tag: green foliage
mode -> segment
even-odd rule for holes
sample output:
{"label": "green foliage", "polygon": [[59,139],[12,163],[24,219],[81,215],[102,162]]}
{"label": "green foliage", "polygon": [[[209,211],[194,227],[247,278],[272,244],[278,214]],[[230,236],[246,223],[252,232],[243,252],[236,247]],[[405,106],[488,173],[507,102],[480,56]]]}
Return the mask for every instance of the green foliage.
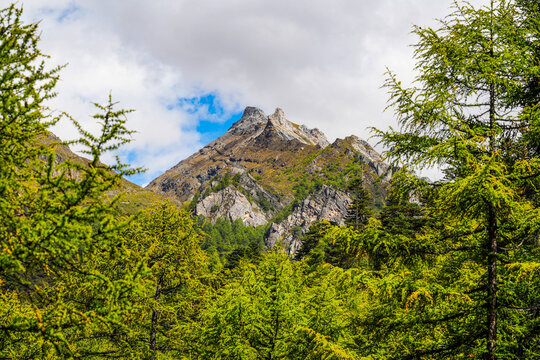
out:
{"label": "green foliage", "polygon": [[263,193],[262,192],[258,192],[257,195],[256,202],[259,207],[265,212],[269,212],[274,210],[274,206],[265,198]]}
{"label": "green foliage", "polygon": [[[125,128],[127,110],[116,110],[110,95],[107,105],[96,104],[100,135],[90,134],[74,121],[82,136],[78,141],[91,160],[55,159],[56,145],[47,139],[46,129],[56,121],[42,103],[53,96],[60,67],[48,71],[39,48],[37,26],[21,24],[21,10],[14,6],[0,11],[0,88],[0,357],[7,358],[296,359],[439,359],[484,358],[519,359],[539,357],[540,251],[538,236],[540,227],[539,166],[540,111],[535,82],[538,78],[538,7],[535,1],[496,1],[482,10],[456,1],[453,14],[441,22],[439,30],[414,28],[420,40],[415,49],[419,74],[416,88],[404,89],[392,73],[386,81],[401,129],[379,132],[393,159],[415,166],[441,165],[446,177],[433,185],[414,176],[404,166],[394,177],[391,193],[377,220],[369,215],[372,202],[360,178],[366,167],[359,159],[351,161],[343,151],[318,150],[302,160],[311,165],[321,156],[336,160],[310,174],[296,168],[288,172],[297,200],[276,215],[274,221],[284,220],[299,200],[326,184],[349,191],[353,196],[354,226],[337,226],[324,221],[314,225],[303,239],[294,261],[280,250],[263,251],[265,227],[254,228],[219,218],[212,225],[169,203],[160,203],[129,219],[117,216],[122,198],[114,195],[122,182],[121,176],[138,172],[118,162],[109,168],[99,161],[104,152],[116,149],[130,140],[131,132]],[[232,186],[241,189],[239,174],[225,176],[199,197]],[[386,192],[378,184],[368,192],[380,197]],[[258,199],[261,208],[272,207]]]}
{"label": "green foliage", "polygon": [[345,224],[352,227],[357,230],[359,230],[368,223],[368,221],[372,214],[370,206],[372,202],[371,197],[363,185],[362,177],[356,177],[351,179],[347,187],[347,189],[351,197],[351,204],[349,205],[347,214],[345,218]]}
{"label": "green foliage", "polygon": [[99,112],[94,116],[101,124],[100,136],[94,136],[80,128],[82,137],[78,142],[91,157],[87,164],[69,159],[58,164],[55,160],[54,144],[40,141],[47,136],[46,129],[57,121],[49,116],[50,111],[42,103],[53,96],[60,66],[47,71],[46,58],[38,49],[39,34],[36,24],[25,25],[21,21],[21,10],[13,5],[0,11],[2,47],[0,46],[0,240],[0,330],[0,356],[10,358],[66,358],[88,354],[85,340],[102,330],[123,332],[122,317],[131,309],[130,294],[136,291],[139,272],[135,270],[113,278],[97,264],[124,257],[118,236],[127,223],[114,217],[114,207],[119,198],[111,198],[104,193],[120,185],[121,176],[138,172],[118,163],[111,168],[99,162],[103,152],[116,149],[128,141],[130,133],[125,127],[125,110],[116,111],[111,98],[105,106],[95,104]]}
{"label": "green foliage", "polygon": [[161,203],[143,212],[122,234],[128,257],[113,268],[120,269],[141,268],[142,275],[139,281],[141,286],[138,296],[132,298],[133,308],[126,320],[130,329],[129,353],[136,358],[145,358],[150,355],[154,358],[177,358],[186,344],[182,343],[186,324],[196,317],[209,289],[204,284],[207,274],[208,259],[199,246],[203,235],[188,213],[171,204]]}
{"label": "green foliage", "polygon": [[297,260],[305,258],[307,263],[312,267],[326,263],[346,269],[359,265],[359,261],[366,260],[363,256],[362,239],[362,234],[352,227],[344,226],[340,227],[334,225],[324,220],[313,225],[301,240],[301,245],[295,256]]}
{"label": "green foliage", "polygon": [[277,213],[271,221],[271,223],[279,223],[283,221],[290,215],[293,213],[294,209],[298,204],[298,201],[293,201],[293,202],[286,206],[279,212]]}
{"label": "green foliage", "polygon": [[[298,201],[302,200],[309,195],[321,189],[323,184],[338,189],[345,191],[349,191],[349,185],[353,178],[356,178],[365,171],[363,162],[360,158],[355,158],[351,161],[347,161],[344,165],[334,162],[328,162],[323,169],[314,173],[303,172],[294,179],[293,192],[296,200]],[[377,189],[373,189],[374,193]]]}
{"label": "green foliage", "polygon": [[[404,89],[393,74],[389,74],[386,85],[390,92],[391,102],[401,127],[400,131],[378,132],[393,158],[419,167],[437,165],[442,166],[446,177],[427,192],[428,202],[426,213],[429,224],[421,234],[409,229],[397,232],[410,253],[423,254],[426,260],[402,264],[411,275],[404,275],[393,291],[408,295],[392,305],[393,316],[377,320],[389,332],[383,335],[401,343],[401,358],[463,357],[508,358],[537,357],[539,353],[537,336],[531,334],[533,309],[538,302],[537,282],[527,277],[515,283],[517,269],[536,267],[538,260],[529,257],[539,224],[539,210],[526,194],[536,185],[539,161],[526,150],[533,146],[540,116],[539,106],[517,102],[528,81],[538,76],[539,66],[534,49],[528,40],[538,35],[537,30],[523,25],[521,13],[511,1],[492,1],[490,7],[476,9],[467,3],[455,2],[453,13],[441,22],[438,30],[416,27],[414,31],[420,39],[416,47],[417,68],[419,72],[415,88]],[[507,295],[517,288],[527,291],[517,297]],[[405,195],[411,189],[403,188]]]}
{"label": "green foliage", "polygon": [[283,358],[296,359],[354,359],[354,353],[343,348],[346,338],[345,300],[333,284],[343,282],[339,280],[339,272],[330,271],[315,277],[308,277],[305,273],[302,263],[292,263],[282,251],[265,253],[258,267],[246,262],[236,269],[234,279],[221,289],[216,299],[204,312],[194,334],[194,346],[190,351],[195,358],[237,359]]}
{"label": "green foliage", "polygon": [[[228,266],[234,266],[230,264],[238,262],[232,258],[243,257],[256,257],[256,253],[264,246],[264,235],[266,231],[266,226],[253,227],[244,225],[241,219],[237,219],[233,223],[229,219],[217,218],[214,224],[207,222],[201,215],[198,219],[198,223],[205,234],[201,241],[201,247],[212,258],[213,266],[218,269],[224,262]],[[228,254],[232,254],[228,261]]]}
{"label": "green foliage", "polygon": [[[537,61],[540,61],[540,36],[538,35],[540,32],[540,6],[536,0],[516,0],[516,4],[521,10],[522,24],[521,26],[528,30],[530,36],[525,40],[527,44],[533,51]],[[520,89],[521,91],[517,94],[516,99],[519,104],[533,106],[540,102],[540,84],[539,79],[540,75],[536,74],[535,76],[525,80],[526,84]]]}
{"label": "green foliage", "polygon": [[239,266],[242,261],[250,261],[257,264],[260,259],[261,255],[261,247],[259,243],[254,241],[246,245],[234,248],[231,252],[226,255],[225,260],[225,268],[230,270],[234,268]]}
{"label": "green foliage", "polygon": [[402,235],[408,237],[413,237],[420,232],[426,227],[428,222],[426,218],[425,210],[428,205],[429,200],[424,195],[422,198],[423,205],[409,201],[409,199],[416,197],[420,197],[420,193],[423,191],[427,193],[427,184],[425,181],[409,175],[406,168],[403,168],[394,174],[392,181],[393,187],[388,196],[387,203],[383,208],[379,216],[381,224],[386,232],[393,235]]}

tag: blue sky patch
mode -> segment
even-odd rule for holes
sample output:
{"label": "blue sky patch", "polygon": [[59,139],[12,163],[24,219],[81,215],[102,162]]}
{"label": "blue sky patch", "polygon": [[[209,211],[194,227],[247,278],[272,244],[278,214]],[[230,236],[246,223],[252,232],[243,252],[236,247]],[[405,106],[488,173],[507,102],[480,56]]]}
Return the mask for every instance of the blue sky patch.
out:
{"label": "blue sky patch", "polygon": [[56,18],[57,22],[62,23],[78,11],[81,9],[72,3],[70,6],[61,11],[60,15]]}
{"label": "blue sky patch", "polygon": [[209,93],[198,97],[178,99],[178,106],[188,113],[192,115],[196,118],[197,124],[196,131],[200,134],[202,143],[206,144],[214,140],[225,133],[231,126],[235,122],[241,118],[243,110],[230,112],[225,108],[217,95],[213,93]]}
{"label": "blue sky patch", "polygon": [[221,123],[217,123],[210,121],[200,120],[196,130],[201,134],[201,141],[203,144],[207,144],[225,133],[232,125],[232,124],[240,119],[242,115],[242,112],[231,115],[225,122]]}
{"label": "blue sky patch", "polygon": [[[243,113],[243,108],[239,111],[235,111],[224,107],[218,95],[213,93],[209,93],[201,96],[188,98],[179,98],[177,104],[168,105],[166,109],[171,110],[175,107],[178,107],[194,118],[195,130],[200,136],[200,143],[204,146],[224,134],[232,125],[232,124],[240,119]],[[162,174],[163,173],[152,173],[149,172],[127,177],[129,181],[133,182],[139,185],[144,186],[150,180]],[[123,154],[122,158],[129,163],[136,163],[137,155],[135,151]],[[175,163],[170,165],[171,167],[182,160],[181,158],[175,160]],[[193,153],[200,149],[194,148]]]}

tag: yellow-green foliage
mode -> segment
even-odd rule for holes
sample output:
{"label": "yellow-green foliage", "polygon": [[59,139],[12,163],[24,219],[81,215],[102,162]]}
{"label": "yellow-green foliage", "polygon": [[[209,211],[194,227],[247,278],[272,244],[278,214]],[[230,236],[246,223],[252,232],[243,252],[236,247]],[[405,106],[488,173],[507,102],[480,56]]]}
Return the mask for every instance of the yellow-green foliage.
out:
{"label": "yellow-green foliage", "polygon": [[340,269],[327,270],[314,277],[308,275],[303,264],[299,262],[292,262],[280,249],[266,254],[257,266],[247,262],[233,270],[231,281],[220,290],[215,300],[203,311],[199,323],[194,324],[193,353],[196,358],[235,359],[282,358],[295,359],[356,359],[355,353],[345,348],[347,342],[346,295],[338,291],[336,284],[342,284]]}
{"label": "yellow-green foliage", "polygon": [[156,358],[179,358],[182,351],[173,349],[184,349],[191,345],[185,341],[187,325],[198,315],[200,307],[204,306],[208,298],[210,288],[203,284],[207,276],[208,259],[199,246],[203,233],[195,224],[189,213],[170,203],[157,204],[143,211],[130,224],[122,234],[122,242],[127,255],[111,268],[115,271],[119,269],[138,269],[141,273],[139,280],[139,292],[131,297],[132,309],[124,321],[129,328],[129,348],[124,348],[121,353],[136,358],[145,358],[150,354]]}
{"label": "yellow-green foliage", "polygon": [[54,96],[53,90],[58,77],[59,67],[46,72],[45,56],[38,49],[39,32],[36,24],[25,25],[21,21],[22,10],[13,5],[0,11],[0,25],[2,37],[0,79],[0,300],[0,357],[15,358],[66,358],[85,355],[81,340],[103,331],[108,332],[123,331],[122,317],[129,311],[131,290],[136,288],[137,271],[127,272],[119,277],[108,276],[102,265],[123,257],[122,248],[118,246],[118,236],[125,223],[115,217],[113,209],[116,199],[112,199],[105,193],[119,186],[122,175],[137,173],[120,164],[107,167],[99,161],[103,152],[116,149],[129,140],[130,132],[124,127],[127,111],[115,109],[111,98],[105,106],[96,104],[98,113],[94,116],[102,125],[100,136],[94,136],[81,129],[79,142],[91,157],[88,161],[82,162],[72,157],[56,162],[55,148],[43,140],[49,126],[58,119],[47,118],[48,111],[42,103]]}

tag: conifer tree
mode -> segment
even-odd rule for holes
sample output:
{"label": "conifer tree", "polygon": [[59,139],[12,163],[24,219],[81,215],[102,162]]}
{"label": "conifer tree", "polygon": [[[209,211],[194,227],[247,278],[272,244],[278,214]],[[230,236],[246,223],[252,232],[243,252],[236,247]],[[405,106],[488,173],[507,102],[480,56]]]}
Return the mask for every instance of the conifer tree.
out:
{"label": "conifer tree", "polygon": [[126,225],[114,215],[114,205],[119,198],[105,192],[119,187],[122,175],[137,173],[118,163],[109,168],[100,161],[102,154],[129,141],[131,132],[125,128],[127,110],[115,110],[111,98],[105,106],[97,104],[98,114],[94,116],[102,125],[100,134],[96,136],[81,129],[80,143],[90,157],[89,161],[58,160],[55,151],[56,141],[51,141],[47,129],[58,120],[45,105],[45,101],[55,96],[54,89],[61,67],[48,68],[45,55],[38,49],[39,33],[37,24],[24,24],[21,20],[22,10],[14,5],[0,11],[0,306],[0,358],[63,358],[109,354],[105,345],[96,352],[91,351],[88,345],[106,329],[111,333],[121,334],[126,328],[120,319],[130,309],[129,295],[137,286],[137,271],[125,273],[123,278],[110,278],[100,265],[108,259],[122,257],[124,253],[118,243],[120,230]]}
{"label": "conifer tree", "polygon": [[292,262],[282,250],[275,250],[263,254],[260,263],[256,266],[248,262],[242,262],[233,270],[232,279],[225,284],[216,297],[203,312],[198,322],[193,324],[193,345],[188,354],[193,358],[248,359],[355,359],[354,353],[344,348],[347,329],[345,318],[346,308],[346,297],[338,289],[343,273],[341,269],[331,268],[308,278],[304,271],[304,264],[300,262]]}
{"label": "conifer tree", "polygon": [[382,210],[379,216],[380,221],[386,232],[395,235],[399,234],[411,237],[420,232],[426,224],[424,208],[426,204],[421,205],[420,199],[416,199],[417,194],[412,192],[420,183],[426,183],[420,179],[411,177],[405,167],[393,174],[392,181],[392,187],[386,200],[386,204]]}
{"label": "conifer tree", "polygon": [[415,330],[421,339],[403,342],[404,350],[401,356],[394,354],[395,358],[450,357],[517,358],[539,356],[538,337],[533,331],[538,327],[532,312],[538,307],[536,290],[540,263],[526,248],[538,235],[540,213],[536,204],[523,194],[528,188],[535,187],[534,180],[540,171],[540,161],[525,151],[518,151],[538,129],[540,114],[538,104],[520,104],[514,101],[525,85],[540,73],[535,48],[528,40],[538,36],[537,30],[523,25],[522,14],[512,1],[492,0],[489,6],[478,9],[465,2],[455,1],[451,15],[441,21],[438,29],[415,27],[414,32],[419,38],[415,52],[418,74],[415,87],[405,89],[391,72],[386,83],[401,129],[378,133],[394,158],[420,167],[438,165],[444,170],[445,178],[436,185],[428,215],[432,222],[430,230],[412,240],[410,251],[430,254],[430,263],[436,265],[429,275],[430,282],[426,284],[418,274],[424,272],[419,268],[406,286],[404,327],[399,330],[405,336]]}
{"label": "conifer tree", "polygon": [[367,224],[369,218],[372,214],[371,206],[371,198],[368,191],[364,187],[362,177],[359,176],[352,179],[347,186],[347,189],[351,197],[351,203],[348,207],[348,211],[345,220],[345,224],[352,227],[357,230],[361,229],[365,225]]}
{"label": "conifer tree", "polygon": [[[528,44],[533,50],[537,59],[540,59],[540,4],[535,0],[516,0],[517,6],[521,9],[522,27],[526,28],[530,33],[531,36],[526,40]],[[516,97],[517,101],[523,104],[533,105],[538,103],[540,100],[540,85],[539,74],[529,79],[523,88],[523,92]]]}
{"label": "conifer tree", "polygon": [[119,259],[113,271],[141,266],[140,293],[132,298],[134,306],[128,321],[132,330],[129,355],[139,358],[160,358],[167,357],[178,358],[187,346],[183,340],[185,336],[183,332],[186,324],[196,317],[209,289],[204,283],[207,272],[208,260],[199,245],[202,238],[202,231],[198,228],[188,212],[168,203],[160,203],[146,210],[133,221],[122,235],[124,242],[124,247],[128,249],[126,258]]}

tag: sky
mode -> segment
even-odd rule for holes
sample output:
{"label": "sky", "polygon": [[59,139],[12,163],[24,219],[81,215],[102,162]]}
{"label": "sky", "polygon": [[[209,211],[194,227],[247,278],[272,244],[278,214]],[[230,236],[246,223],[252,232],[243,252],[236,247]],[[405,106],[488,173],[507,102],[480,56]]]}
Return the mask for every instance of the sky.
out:
{"label": "sky", "polygon": [[[104,160],[109,163],[118,154],[123,161],[147,168],[147,173],[130,178],[134,183],[144,185],[225,132],[233,122],[239,119],[245,106],[258,106],[268,115],[280,106],[290,121],[322,130],[330,140],[354,134],[374,144],[378,141],[371,138],[370,127],[384,129],[395,125],[392,110],[385,111],[388,95],[383,86],[387,69],[395,73],[404,84],[410,84],[414,78],[412,48],[417,38],[411,33],[413,25],[437,27],[436,21],[450,13],[451,0],[118,0],[20,0],[26,22],[40,22],[42,51],[50,56],[49,65],[66,64],[57,87],[58,96],[48,104],[55,111],[68,113],[94,134],[100,129],[91,116],[95,113],[94,102],[103,103],[111,93],[119,108],[134,109],[129,115],[127,126],[136,131],[131,142],[116,154],[108,154]],[[65,120],[51,130],[61,138],[67,140],[77,138],[76,130]],[[473,5],[486,5],[488,0],[472,0]],[[10,1],[0,0],[2,7],[8,6]]]}

